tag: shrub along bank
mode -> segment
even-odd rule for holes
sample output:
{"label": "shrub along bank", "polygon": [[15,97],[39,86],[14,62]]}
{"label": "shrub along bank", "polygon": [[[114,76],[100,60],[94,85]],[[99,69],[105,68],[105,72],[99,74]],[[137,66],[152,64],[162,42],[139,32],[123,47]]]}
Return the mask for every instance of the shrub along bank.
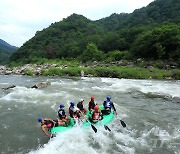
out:
{"label": "shrub along bank", "polygon": [[178,64],[177,64],[173,62],[155,61],[144,61],[141,59],[136,60],[138,61],[128,61],[124,60],[112,62],[106,63],[108,62],[95,62],[97,61],[86,63],[82,63],[76,60],[50,60],[44,59],[43,61],[41,60],[36,61],[36,64],[28,64],[21,66],[16,66],[6,67],[4,66],[0,68],[0,74],[11,74],[35,76],[35,75],[52,76],[59,76],[64,77],[71,76],[80,77],[78,76],[99,77],[124,78],[131,79],[174,79],[179,80],[180,78],[180,70]]}
{"label": "shrub along bank", "polygon": [[122,66],[120,67],[114,66],[110,67],[94,67],[96,68],[86,67],[87,68],[70,67],[65,69],[55,68],[51,68],[48,70],[42,70],[42,75],[47,76],[82,76],[82,71],[84,75],[84,76],[95,77],[105,77],[118,78],[137,79],[175,79],[179,80],[180,78],[180,70],[176,69],[172,70],[162,70],[157,68],[153,68],[150,70],[145,68],[135,67],[128,67]]}

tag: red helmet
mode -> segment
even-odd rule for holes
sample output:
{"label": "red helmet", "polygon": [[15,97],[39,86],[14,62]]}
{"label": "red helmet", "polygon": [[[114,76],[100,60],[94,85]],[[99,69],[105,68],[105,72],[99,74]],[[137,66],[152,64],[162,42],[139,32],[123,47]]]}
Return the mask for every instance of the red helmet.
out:
{"label": "red helmet", "polygon": [[91,100],[94,100],[94,96],[91,96]]}
{"label": "red helmet", "polygon": [[99,106],[97,104],[94,108],[94,110],[98,110],[99,108]]}

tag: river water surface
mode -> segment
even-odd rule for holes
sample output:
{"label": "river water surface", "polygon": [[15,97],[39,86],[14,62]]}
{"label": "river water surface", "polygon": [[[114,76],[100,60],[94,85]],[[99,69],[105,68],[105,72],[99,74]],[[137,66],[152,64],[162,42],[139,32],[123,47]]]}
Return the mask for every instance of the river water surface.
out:
{"label": "river water surface", "polygon": [[[47,77],[10,76],[6,76],[0,75],[0,82],[0,154],[23,153],[38,154],[46,154],[50,153],[55,154],[63,153],[70,154],[70,153],[77,154],[144,154],[148,153],[159,154],[180,154],[180,81],[168,81],[146,80],[136,80],[108,78],[77,78],[71,79]],[[57,111],[60,103],[64,103],[67,110],[67,103],[73,100],[76,104],[82,97],[85,101],[84,104],[86,108],[92,94],[94,96],[97,103],[102,104],[108,94],[111,96],[119,115],[107,126],[111,129],[111,133],[103,128],[105,127],[97,126],[98,132],[95,134],[91,128],[83,129],[79,126],[77,126],[68,131],[59,134],[50,140],[42,132],[39,124],[37,120],[40,116],[55,119],[57,118]],[[51,86],[39,89],[29,88],[37,83],[46,81],[51,82]],[[127,127],[123,128],[120,122],[120,118],[126,123]],[[3,89],[11,85],[16,85],[16,87],[7,90]]]}

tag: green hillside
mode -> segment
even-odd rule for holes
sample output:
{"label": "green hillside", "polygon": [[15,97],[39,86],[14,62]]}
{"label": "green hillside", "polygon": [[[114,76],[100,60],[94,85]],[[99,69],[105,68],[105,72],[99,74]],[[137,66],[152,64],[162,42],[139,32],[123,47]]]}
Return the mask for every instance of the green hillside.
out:
{"label": "green hillside", "polygon": [[18,49],[17,47],[12,46],[6,42],[1,39],[0,40],[0,64],[7,64],[8,62],[8,58],[9,60],[10,55]]}
{"label": "green hillside", "polygon": [[53,23],[49,27],[37,32],[35,36],[28,41],[21,47],[10,57],[10,61],[16,63],[18,62],[23,63],[33,63],[43,58],[50,59],[76,59],[83,62],[90,61],[117,61],[122,59],[131,60],[139,58],[150,60],[171,60],[180,63],[180,0],[156,0],[145,7],[136,10],[130,14],[125,13],[117,14],[112,14],[111,16],[95,21],[90,20],[81,15],[73,14],[67,18],[59,22]]}

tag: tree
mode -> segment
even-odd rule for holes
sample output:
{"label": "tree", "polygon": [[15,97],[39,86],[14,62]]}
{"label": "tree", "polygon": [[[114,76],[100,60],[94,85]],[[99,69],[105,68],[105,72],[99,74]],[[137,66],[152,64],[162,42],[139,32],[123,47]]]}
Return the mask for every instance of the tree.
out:
{"label": "tree", "polygon": [[99,61],[103,59],[104,57],[104,56],[103,52],[98,50],[96,45],[92,44],[94,43],[89,43],[87,46],[86,50],[84,51],[81,57],[81,59],[83,62],[90,61],[95,61],[95,60]]}

